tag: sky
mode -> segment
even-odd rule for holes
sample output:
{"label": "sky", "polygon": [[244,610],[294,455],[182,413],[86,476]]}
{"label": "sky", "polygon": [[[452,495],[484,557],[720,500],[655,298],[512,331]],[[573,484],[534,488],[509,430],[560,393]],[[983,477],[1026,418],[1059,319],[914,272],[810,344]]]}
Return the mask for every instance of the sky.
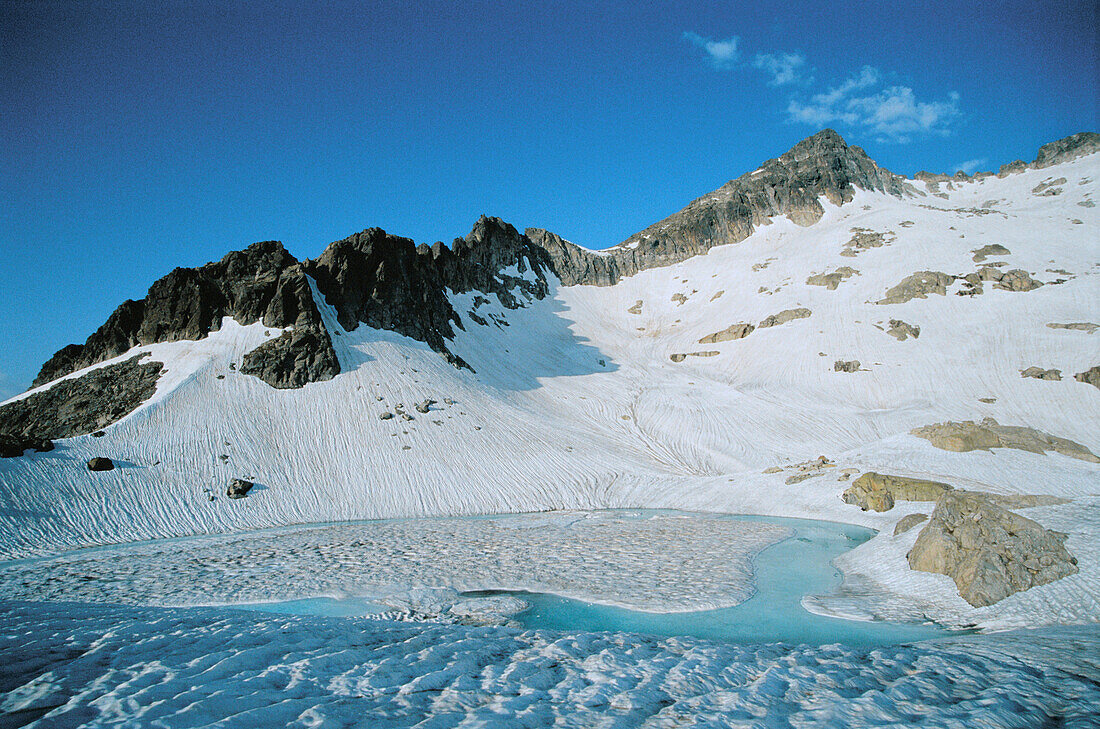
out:
{"label": "sky", "polygon": [[828,126],[894,172],[984,170],[1020,158],[1032,160],[1039,145],[1077,132],[1098,130],[1098,3],[1094,2],[551,2],[135,2],[0,2],[0,400],[23,391],[51,353],[70,342],[82,342],[126,298],[142,298],[153,281],[177,266],[197,266],[259,240],[281,240],[299,259],[317,256],[328,243],[372,226],[428,243],[464,236],[482,213],[501,217],[519,228],[543,227],[591,249],[613,245]]}

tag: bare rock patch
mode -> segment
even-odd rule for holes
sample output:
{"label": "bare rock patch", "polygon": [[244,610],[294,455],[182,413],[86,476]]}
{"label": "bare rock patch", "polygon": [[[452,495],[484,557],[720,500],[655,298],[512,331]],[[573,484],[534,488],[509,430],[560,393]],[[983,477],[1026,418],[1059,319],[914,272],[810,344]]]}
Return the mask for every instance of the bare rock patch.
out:
{"label": "bare rock patch", "polygon": [[910,431],[912,435],[928,440],[934,447],[955,452],[967,452],[975,450],[990,450],[996,448],[1011,448],[1041,454],[1050,450],[1069,457],[1100,464],[1100,459],[1082,444],[1028,427],[999,425],[993,418],[985,418],[979,423],[968,421],[955,422],[951,421],[920,427]]}
{"label": "bare rock patch", "polygon": [[946,295],[947,288],[957,277],[942,272],[934,271],[921,271],[908,276],[895,286],[887,290],[884,298],[875,303],[882,305],[903,303],[916,298],[927,298],[928,294]]}

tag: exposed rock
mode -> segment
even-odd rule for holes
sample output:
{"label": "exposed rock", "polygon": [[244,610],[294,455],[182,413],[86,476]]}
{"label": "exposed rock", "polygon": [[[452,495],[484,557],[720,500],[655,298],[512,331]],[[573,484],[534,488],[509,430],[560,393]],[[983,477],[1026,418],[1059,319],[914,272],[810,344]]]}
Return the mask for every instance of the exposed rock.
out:
{"label": "exposed rock", "polygon": [[913,188],[900,177],[877,166],[860,147],[848,146],[835,131],[827,129],[798,143],[785,154],[699,198],[680,211],[632,236],[621,244],[598,254],[585,250],[536,229],[527,230],[527,235],[549,253],[553,268],[563,284],[610,285],[641,270],[678,263],[718,245],[741,242],[774,216],[786,215],[799,226],[816,222],[824,212],[818,199],[822,196],[837,205],[852,201],[856,188],[896,195],[913,194]]}
{"label": "exposed rock", "polygon": [[783,472],[783,468],[778,466],[775,466],[766,468],[763,472],[765,474],[771,474]]}
{"label": "exposed rock", "polygon": [[841,498],[846,503],[857,505],[864,511],[870,510],[881,512],[891,510],[897,500],[916,501],[937,501],[942,495],[954,487],[944,483],[906,477],[881,474],[874,472],[867,472],[854,481],[850,487],[844,491]]}
{"label": "exposed rock", "polygon": [[946,289],[957,277],[937,271],[921,271],[908,276],[897,285],[887,291],[885,297],[876,303],[882,305],[903,303],[916,298],[927,298],[928,294],[946,295]]}
{"label": "exposed rock", "polygon": [[886,332],[900,341],[904,341],[909,337],[918,338],[920,333],[920,327],[911,325],[903,321],[895,319],[889,321],[890,327]]}
{"label": "exposed rock", "polygon": [[238,478],[234,478],[229,482],[226,494],[228,498],[233,499],[245,498],[254,485],[253,482]]}
{"label": "exposed rock", "polygon": [[1062,193],[1063,189],[1057,186],[1066,184],[1067,180],[1064,176],[1057,179],[1049,179],[1042,182],[1032,189],[1032,193],[1039,196],[1055,196]]}
{"label": "exposed rock", "polygon": [[973,251],[973,261],[979,263],[984,261],[991,256],[997,256],[1010,255],[1011,251],[1002,245],[998,244],[989,244]]}
{"label": "exposed rock", "polygon": [[984,397],[982,398],[978,398],[978,401],[987,404],[992,404],[996,402],[996,397]]}
{"label": "exposed rock", "polygon": [[628,309],[628,313],[638,315],[640,315],[642,311],[643,301],[639,299],[635,304]]}
{"label": "exposed rock", "polygon": [[1089,132],[1081,132],[1044,145],[1038,151],[1037,156],[1032,166],[1037,169],[1041,169],[1065,162],[1100,151],[1100,134]]}
{"label": "exposed rock", "polygon": [[1076,322],[1072,323],[1048,323],[1046,326],[1050,328],[1057,329],[1084,331],[1090,334],[1094,333],[1098,329],[1100,329],[1100,324],[1088,322]]}
{"label": "exposed rock", "polygon": [[907,558],[911,569],[947,575],[957,584],[960,596],[974,607],[990,606],[1014,593],[1052,582],[1077,572],[1076,560],[1065,548],[1066,535],[1046,529],[1039,523],[1014,513],[994,503],[984,494],[954,490],[944,494],[937,504],[927,525],[919,535]]}
{"label": "exposed rock", "polygon": [[689,356],[698,357],[708,357],[717,356],[721,352],[712,350],[705,351],[699,351],[687,353],[674,353],[670,355],[670,360],[674,362],[681,362]]}
{"label": "exposed rock", "polygon": [[860,364],[859,360],[847,361],[838,360],[834,362],[834,371],[839,372],[846,372],[850,373],[860,371]]}
{"label": "exposed rock", "polygon": [[338,359],[319,315],[310,327],[296,328],[264,343],[244,356],[240,370],[241,374],[254,375],[276,389],[290,389],[302,387],[308,383],[329,380],[339,373]]}
{"label": "exposed rock", "polygon": [[993,418],[985,418],[979,423],[968,421],[939,423],[914,429],[910,434],[926,439],[935,447],[954,452],[966,452],[974,450],[989,450],[995,448],[1011,448],[1041,454],[1051,450],[1069,457],[1100,464],[1100,459],[1087,448],[1081,444],[1027,427],[999,425]]}
{"label": "exposed rock", "polygon": [[811,310],[807,308],[796,308],[794,309],[787,309],[767,317],[759,323],[758,328],[766,328],[781,325],[790,321],[803,318],[807,318],[811,316]]}
{"label": "exposed rock", "polygon": [[682,293],[674,293],[669,301],[675,302],[679,305],[683,305],[687,301],[687,297]]}
{"label": "exposed rock", "polygon": [[112,460],[106,457],[94,457],[87,462],[87,468],[92,471],[100,472],[113,470],[115,466]]}
{"label": "exposed rock", "polygon": [[1058,383],[1062,376],[1060,369],[1044,369],[1041,367],[1029,367],[1020,370],[1020,377],[1033,377],[1036,379],[1048,379]]}
{"label": "exposed rock", "polygon": [[80,377],[60,381],[43,391],[37,392],[0,407],[0,431],[6,435],[50,439],[65,438],[91,433],[121,419],[154,394],[163,365],[158,362],[139,363],[148,353],[135,356],[125,361],[95,369]]}
{"label": "exposed rock", "polygon": [[805,281],[809,285],[823,286],[830,290],[836,290],[841,282],[850,277],[859,273],[857,270],[845,266],[837,269],[831,273],[825,273],[812,275]]}
{"label": "exposed rock", "polygon": [[46,452],[55,449],[52,440],[26,435],[13,435],[0,432],[0,458],[22,457],[27,450],[33,450],[37,452]]}
{"label": "exposed rock", "polygon": [[388,420],[393,419],[394,415],[392,412],[386,411],[380,414],[379,418],[382,420]]}
{"label": "exposed rock", "polygon": [[997,280],[994,284],[994,288],[1017,292],[1031,291],[1040,287],[1044,284],[1033,279],[1027,271],[1020,269],[1006,271]]}
{"label": "exposed rock", "polygon": [[738,323],[730,326],[723,330],[703,337],[697,341],[701,344],[711,344],[744,338],[754,331],[755,327],[751,324],[745,323]]}
{"label": "exposed rock", "polygon": [[426,399],[418,403],[414,406],[417,411],[421,413],[429,413],[431,405],[436,404],[437,401],[430,399]]}
{"label": "exposed rock", "polygon": [[895,526],[893,533],[895,537],[908,531],[918,524],[922,523],[928,519],[928,515],[921,513],[914,513],[906,516],[899,520]]}
{"label": "exposed rock", "polygon": [[840,256],[853,257],[864,251],[887,245],[895,240],[893,233],[888,233],[891,237],[888,241],[883,233],[864,228],[855,227],[851,229],[853,235],[840,252]]}
{"label": "exposed rock", "polygon": [[1090,384],[1100,389],[1100,365],[1097,365],[1085,371],[1074,375],[1074,379],[1079,382]]}

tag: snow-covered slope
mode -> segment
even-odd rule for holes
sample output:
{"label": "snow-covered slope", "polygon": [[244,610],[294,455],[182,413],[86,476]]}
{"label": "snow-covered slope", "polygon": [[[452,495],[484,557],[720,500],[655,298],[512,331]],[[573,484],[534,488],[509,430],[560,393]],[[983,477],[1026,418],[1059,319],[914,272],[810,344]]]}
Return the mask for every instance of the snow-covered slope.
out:
{"label": "snow-covered slope", "polygon": [[[540,301],[515,290],[525,307],[506,309],[496,297],[480,303],[475,292],[450,295],[464,326],[449,347],[474,370],[455,369],[424,343],[363,325],[348,332],[314,285],[313,294],[339,359],[341,375],[297,389],[277,390],[236,370],[243,356],[280,330],[226,321],[205,339],[143,345],[96,367],[146,352],[166,367],[155,396],[101,435],[61,440],[54,451],[0,460],[0,557],[12,558],[83,545],[331,520],[600,507],[661,507],[813,517],[868,525],[883,533],[845,558],[848,576],[876,582],[913,611],[922,599],[960,620],[974,617],[947,577],[908,571],[904,557],[918,530],[894,538],[890,533],[900,516],[932,506],[902,502],[890,513],[863,512],[839,499],[846,485],[830,473],[794,484],[764,469],[827,455],[837,466],[930,478],[986,492],[1058,495],[1074,501],[1024,512],[1070,535],[1067,547],[1079,559],[1080,574],[1008,598],[981,615],[988,624],[1016,624],[1057,604],[1063,621],[1100,620],[1100,465],[1063,456],[1005,449],[954,454],[908,433],[916,427],[944,421],[993,417],[1002,424],[1034,427],[1100,452],[1100,389],[1072,377],[1100,363],[1100,332],[1047,327],[1049,323],[1100,322],[1100,212],[1089,204],[1100,195],[1100,153],[1044,169],[942,185],[936,196],[923,181],[909,181],[920,194],[902,197],[862,190],[840,207],[822,197],[823,218],[806,228],[778,216],[739,244],[719,246],[675,265],[645,270],[610,286],[560,286]],[[974,250],[999,243],[1012,253],[989,257],[1047,284],[1028,292],[997,289],[988,279],[980,296],[957,295],[965,284],[898,304],[875,304],[913,272],[975,273]],[[742,339],[700,345],[706,335],[799,307],[811,315],[754,331]],[[842,256],[856,228],[883,234],[883,245]],[[238,476],[260,484],[246,500],[224,499],[225,484]],[[846,266],[856,270],[832,289],[806,281]],[[885,331],[895,319],[920,328],[919,337],[899,341]],[[1061,369],[1062,381],[1023,378],[1019,371],[1031,366]],[[109,456],[121,467],[93,473],[83,465],[93,456]],[[380,419],[400,403],[415,419]],[[837,361],[860,361],[859,372],[835,371]],[[427,397],[438,401],[427,414],[412,408]],[[671,354],[717,353],[672,361]],[[860,614],[860,607],[817,606]]]}

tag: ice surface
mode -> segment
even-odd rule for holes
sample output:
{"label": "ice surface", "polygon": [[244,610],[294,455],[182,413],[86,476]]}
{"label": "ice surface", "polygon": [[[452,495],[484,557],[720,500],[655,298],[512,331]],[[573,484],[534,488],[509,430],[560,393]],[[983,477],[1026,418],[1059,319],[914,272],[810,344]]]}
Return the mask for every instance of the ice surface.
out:
{"label": "ice surface", "polygon": [[517,726],[716,727],[984,727],[1094,726],[1100,699],[1100,627],[1058,628],[872,649],[841,646],[731,645],[686,638],[661,639],[610,633],[579,633],[396,623],[366,619],[270,615],[214,608],[180,609],[0,602],[0,721],[12,726],[33,722],[40,729],[80,726],[175,727],[513,727]]}

